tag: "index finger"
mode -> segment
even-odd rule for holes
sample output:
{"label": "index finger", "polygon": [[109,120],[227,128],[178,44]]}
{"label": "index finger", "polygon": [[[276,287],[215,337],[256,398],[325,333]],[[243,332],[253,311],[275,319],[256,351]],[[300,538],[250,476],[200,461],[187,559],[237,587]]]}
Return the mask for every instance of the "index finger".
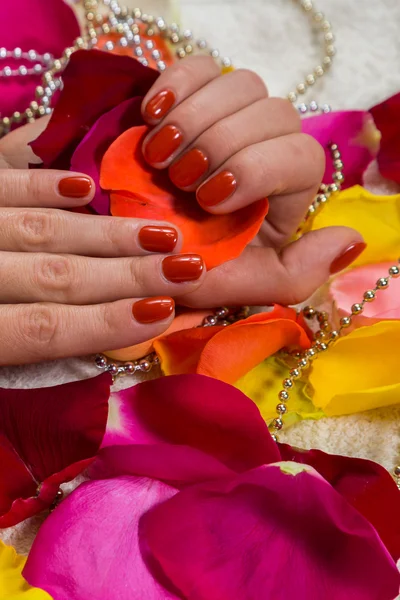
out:
{"label": "index finger", "polygon": [[142,114],[145,121],[151,125],[158,124],[165,115],[174,107],[221,74],[220,69],[213,58],[205,56],[193,56],[189,58],[174,64],[162,73],[144,98],[142,105]]}

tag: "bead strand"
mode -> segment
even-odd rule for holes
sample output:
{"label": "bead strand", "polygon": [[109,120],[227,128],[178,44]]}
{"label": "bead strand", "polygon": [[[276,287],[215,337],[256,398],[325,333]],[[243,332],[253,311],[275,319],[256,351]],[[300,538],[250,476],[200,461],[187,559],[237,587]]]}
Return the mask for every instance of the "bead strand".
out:
{"label": "bead strand", "polygon": [[297,0],[303,10],[308,16],[313,26],[316,26],[323,36],[324,50],[324,55],[321,64],[317,65],[301,82],[297,84],[295,91],[290,91],[287,97],[294,104],[297,100],[299,95],[303,95],[307,92],[308,88],[313,86],[331,67],[333,58],[336,52],[335,46],[333,45],[334,39],[334,35],[332,31],[330,22],[325,18],[324,14],[316,9],[311,0]]}

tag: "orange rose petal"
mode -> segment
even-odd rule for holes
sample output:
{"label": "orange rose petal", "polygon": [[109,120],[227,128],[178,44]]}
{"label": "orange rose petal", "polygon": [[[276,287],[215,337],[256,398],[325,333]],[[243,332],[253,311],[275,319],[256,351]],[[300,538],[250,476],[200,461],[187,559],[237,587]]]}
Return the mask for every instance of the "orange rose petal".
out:
{"label": "orange rose petal", "polygon": [[[157,63],[159,60],[153,59],[152,52],[156,49],[160,52],[162,61],[169,66],[175,62],[174,57],[165,39],[158,35],[150,36],[146,35],[146,25],[139,25],[140,30],[140,36],[142,40],[143,57],[147,60],[150,67],[157,69]],[[114,48],[111,52],[112,54],[128,56],[135,58],[132,47],[123,47],[118,44],[119,41],[122,36],[116,33],[111,33],[109,34],[102,34],[98,36],[98,43],[93,47],[102,50],[105,48],[105,44],[110,41],[114,44]],[[152,41],[155,46],[151,49],[147,49],[145,43],[148,40]]]}
{"label": "orange rose petal", "polygon": [[[142,358],[152,352],[154,343],[161,335],[142,343],[134,345],[130,347],[118,350],[104,352],[104,354],[113,360],[122,361],[130,361]],[[201,324],[204,318],[210,314],[210,310],[195,311],[191,310],[179,315],[175,318],[170,326],[162,335],[163,337],[174,332],[196,327]]]}
{"label": "orange rose petal", "polygon": [[194,193],[182,192],[173,186],[166,171],[157,171],[146,164],[142,156],[141,147],[144,135],[149,131],[146,126],[129,129],[116,139],[104,155],[101,166],[100,183],[102,188],[111,191],[111,213],[116,216],[133,217],[167,221],[181,228],[184,240],[181,252],[193,252],[202,255],[208,269],[238,257],[245,247],[257,234],[268,210],[268,201],[263,199],[233,213],[225,215],[213,215],[204,211],[198,204]]}
{"label": "orange rose petal", "polygon": [[281,348],[295,346],[307,349],[310,345],[310,341],[306,333],[296,320],[296,312],[292,309],[276,306],[273,311],[256,315],[227,327],[214,327],[177,332],[166,336],[162,336],[155,341],[154,347],[161,360],[162,370],[167,375],[187,373],[195,373],[207,375],[232,384],[266,358],[276,353]]}

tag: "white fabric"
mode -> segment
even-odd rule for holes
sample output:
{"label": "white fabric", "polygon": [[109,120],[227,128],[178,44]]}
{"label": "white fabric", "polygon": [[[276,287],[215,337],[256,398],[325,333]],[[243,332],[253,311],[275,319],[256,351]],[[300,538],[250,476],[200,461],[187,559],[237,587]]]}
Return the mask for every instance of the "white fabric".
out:
{"label": "white fabric", "polygon": [[[197,38],[204,37],[238,66],[251,68],[259,72],[267,82],[271,95],[285,95],[320,62],[320,46],[311,34],[308,21],[296,2],[288,0],[181,0],[181,21],[184,27],[191,28]],[[316,4],[326,15],[332,24],[338,51],[331,73],[318,82],[311,97],[319,102],[327,102],[335,108],[367,108],[400,90],[400,0],[316,0]],[[373,459],[391,470],[396,462],[400,462],[399,434],[400,406],[362,414],[300,423],[281,435],[281,439],[303,448],[315,447],[331,452]],[[92,377],[98,372],[88,360],[75,359],[43,365],[0,369],[0,387],[33,387],[54,385],[80,378]],[[28,522],[2,532],[1,536],[24,552],[28,551],[38,518]],[[142,8],[151,14],[159,14],[169,19],[177,19],[177,3],[164,0],[144,1]],[[125,0],[127,5],[134,6],[136,1]]]}

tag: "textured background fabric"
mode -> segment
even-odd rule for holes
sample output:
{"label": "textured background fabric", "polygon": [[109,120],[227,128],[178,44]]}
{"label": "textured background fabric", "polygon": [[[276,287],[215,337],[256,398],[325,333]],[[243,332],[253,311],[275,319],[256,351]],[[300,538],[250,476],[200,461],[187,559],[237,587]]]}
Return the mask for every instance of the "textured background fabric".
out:
{"label": "textured background fabric", "polygon": [[[225,56],[229,56],[236,66],[249,67],[260,73],[268,84],[271,95],[286,95],[320,60],[320,44],[311,32],[308,20],[294,0],[181,0],[180,19],[184,28],[191,28],[197,38],[205,38]],[[316,0],[315,4],[324,12],[331,23],[336,39],[337,53],[331,73],[320,81],[311,95],[304,98],[330,103],[334,109],[347,108],[367,108],[400,90],[400,0]],[[379,462],[391,470],[396,462],[400,463],[400,404],[396,407],[355,415],[300,423],[281,435],[281,439],[303,448],[314,447],[336,453],[368,458]],[[43,365],[0,369],[0,387],[34,387],[52,385],[96,375],[96,370],[89,361],[75,359]],[[36,519],[11,529],[3,531],[1,537],[16,545],[22,551],[28,551]],[[177,2],[165,0],[144,1],[141,8],[151,14],[162,15],[169,19],[178,19]],[[136,6],[136,1],[126,0],[127,5]]]}

